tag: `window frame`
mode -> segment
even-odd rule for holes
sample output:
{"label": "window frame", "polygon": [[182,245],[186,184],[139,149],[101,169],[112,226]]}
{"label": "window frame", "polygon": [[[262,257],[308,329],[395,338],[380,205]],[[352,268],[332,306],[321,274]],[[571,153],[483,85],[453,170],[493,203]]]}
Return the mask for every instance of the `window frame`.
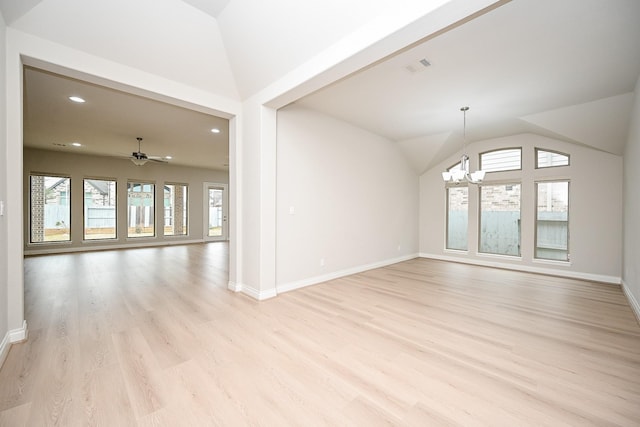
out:
{"label": "window frame", "polygon": [[[82,225],[83,233],[83,242],[98,242],[111,240],[112,241],[118,239],[118,181],[116,178],[94,177],[88,177],[83,177],[83,196],[82,200],[83,216],[83,221]],[[84,191],[85,187],[86,180],[104,181],[113,182],[114,184],[114,207],[115,214],[114,223],[115,221],[114,230],[114,237],[98,238],[86,238],[86,219],[85,214],[87,210],[86,207],[86,199]]]}
{"label": "window frame", "polygon": [[[505,181],[499,181],[485,182],[479,185],[478,184],[477,222],[478,220],[477,235],[477,254],[483,256],[506,257],[510,259],[522,259],[522,198],[523,184],[521,180],[507,180]],[[519,215],[518,238],[518,254],[516,255],[494,252],[486,252],[481,250],[482,242],[482,203],[483,199],[482,194],[483,187],[508,186],[510,185],[517,185],[520,187],[519,204],[519,209],[520,215]]]}
{"label": "window frame", "polygon": [[[162,228],[162,232],[164,237],[177,237],[188,236],[190,231],[189,212],[189,186],[187,183],[171,182],[164,182],[162,189],[163,193],[162,214],[163,223]],[[166,234],[166,228],[167,226],[166,221],[164,201],[164,191],[167,186],[180,186],[184,187],[186,199],[184,208],[185,212],[184,218],[185,220],[184,226],[185,230],[183,234],[175,234],[175,225],[173,226],[174,232],[173,234]],[[175,209],[174,210],[174,214],[172,218],[175,224]]]}
{"label": "window frame", "polygon": [[445,170],[448,172],[450,172],[454,170],[461,170],[462,166],[462,162],[460,161],[457,162]]}
{"label": "window frame", "polygon": [[[454,251],[464,253],[468,253],[469,249],[469,241],[468,237],[469,227],[469,199],[470,185],[446,185],[445,188],[445,236],[444,249],[447,251]],[[466,211],[467,215],[466,220],[467,233],[466,244],[466,248],[462,249],[458,248],[453,248],[449,247],[449,229],[450,207],[449,201],[450,199],[450,195],[449,191],[453,189],[461,189],[465,188],[467,192],[467,196]]]}
{"label": "window frame", "polygon": [[482,160],[482,156],[486,154],[502,151],[514,150],[518,150],[520,154],[519,159],[520,157],[520,164],[519,168],[487,171],[485,170],[486,173],[513,172],[512,171],[523,171],[523,150],[521,146],[519,147],[505,147],[486,151],[478,153],[478,160],[479,170],[483,170]]}
{"label": "window frame", "polygon": [[[51,173],[31,171],[33,172],[29,172],[29,183],[28,188],[29,192],[28,213],[28,245],[40,246],[45,245],[67,245],[72,244],[73,240],[72,229],[73,214],[72,203],[72,178],[70,174]],[[44,240],[40,242],[33,241],[33,232],[32,228],[33,224],[33,202],[32,177],[37,176],[45,178],[55,178],[68,179],[68,195],[67,195],[69,210],[69,219],[68,230],[69,238],[66,240],[52,240],[50,241]],[[46,193],[43,203],[43,211],[46,204]]]}
{"label": "window frame", "polygon": [[[533,261],[569,263],[571,262],[570,251],[570,218],[571,180],[568,178],[558,178],[556,179],[543,179],[534,181],[534,197],[535,201],[534,208],[535,210],[534,217]],[[539,196],[538,187],[539,183],[563,183],[567,182],[567,221],[566,219],[567,227],[566,238],[567,242],[566,253],[566,259],[562,260],[563,259],[542,258],[537,255],[538,245],[538,200]]]}
{"label": "window frame", "polygon": [[[126,182],[126,197],[127,201],[126,205],[127,213],[126,219],[127,223],[127,229],[126,238],[135,240],[142,239],[153,239],[158,237],[157,226],[157,206],[156,201],[157,197],[157,185],[155,181],[140,180],[136,180],[128,179]],[[134,236],[130,235],[129,231],[130,227],[130,216],[131,214],[129,200],[129,189],[131,184],[138,184],[142,186],[147,185],[153,185],[153,190],[151,194],[153,194],[153,235],[145,236]]]}
{"label": "window frame", "polygon": [[[571,165],[571,156],[567,153],[562,152],[555,150],[546,149],[538,147],[535,147],[534,152],[534,169],[538,170],[539,169],[546,169],[562,167],[567,167]],[[568,164],[564,165],[539,166],[538,161],[538,154],[540,151],[547,152],[564,156],[567,158],[567,163]]]}

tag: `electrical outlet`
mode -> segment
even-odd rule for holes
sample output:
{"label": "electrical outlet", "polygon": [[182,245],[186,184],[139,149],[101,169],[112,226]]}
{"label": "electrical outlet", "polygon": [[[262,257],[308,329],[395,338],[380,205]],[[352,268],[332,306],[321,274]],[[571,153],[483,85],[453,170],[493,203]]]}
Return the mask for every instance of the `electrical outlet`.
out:
{"label": "electrical outlet", "polygon": [[325,258],[321,258],[320,261],[320,267],[324,267],[325,265]]}

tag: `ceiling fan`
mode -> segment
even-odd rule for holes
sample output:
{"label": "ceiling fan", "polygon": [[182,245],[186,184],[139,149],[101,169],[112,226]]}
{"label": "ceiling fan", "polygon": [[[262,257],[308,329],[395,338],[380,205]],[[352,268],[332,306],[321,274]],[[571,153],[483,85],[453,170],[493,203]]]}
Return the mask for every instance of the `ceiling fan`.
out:
{"label": "ceiling fan", "polygon": [[138,151],[133,153],[129,158],[136,166],[140,166],[144,165],[148,161],[152,161],[160,163],[167,163],[167,159],[160,156],[149,156],[141,151],[141,141],[144,139],[141,137],[137,137],[138,145]]}

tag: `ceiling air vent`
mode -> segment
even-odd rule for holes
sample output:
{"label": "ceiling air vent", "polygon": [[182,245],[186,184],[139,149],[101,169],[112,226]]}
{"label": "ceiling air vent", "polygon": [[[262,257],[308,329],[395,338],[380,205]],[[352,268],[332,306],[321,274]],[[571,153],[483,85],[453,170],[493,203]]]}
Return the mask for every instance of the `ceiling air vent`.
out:
{"label": "ceiling air vent", "polygon": [[428,67],[432,65],[431,64],[427,59],[424,58],[422,59],[414,62],[406,66],[405,69],[411,73],[417,73],[423,71]]}

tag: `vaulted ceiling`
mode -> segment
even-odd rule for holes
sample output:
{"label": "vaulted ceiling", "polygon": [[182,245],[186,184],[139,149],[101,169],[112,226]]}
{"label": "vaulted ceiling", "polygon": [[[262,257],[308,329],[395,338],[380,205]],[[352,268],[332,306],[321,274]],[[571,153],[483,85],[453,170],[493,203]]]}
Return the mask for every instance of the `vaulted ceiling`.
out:
{"label": "vaulted ceiling", "polygon": [[[634,0],[513,0],[433,37],[406,48],[295,102],[344,120],[389,138],[403,151],[418,174],[459,150],[461,138],[461,105],[470,105],[467,137],[472,141],[531,131],[620,155],[625,142],[634,87],[640,72],[640,2]],[[360,29],[415,3],[411,0],[326,0],[322,1],[276,0],[113,0],[107,2],[72,0],[0,0],[1,15],[11,28],[231,99],[245,100],[301,66]],[[29,91],[29,79],[25,80],[28,103],[51,103],[55,92],[42,87]],[[143,110],[137,98],[130,108],[125,94],[106,92],[110,103],[119,103],[112,97],[122,95],[121,108],[133,118]],[[177,144],[175,135],[161,142],[162,132],[155,132],[159,144]],[[196,136],[184,138],[179,144],[197,143]],[[39,144],[29,139],[25,128],[25,145]],[[182,135],[192,135],[194,130],[184,128]],[[426,59],[431,65],[423,68],[419,60]],[[101,143],[101,155],[109,150]],[[123,136],[134,130],[122,129]],[[180,122],[173,125],[180,132]],[[43,128],[53,128],[43,121]],[[440,0],[433,5],[448,3]]]}

